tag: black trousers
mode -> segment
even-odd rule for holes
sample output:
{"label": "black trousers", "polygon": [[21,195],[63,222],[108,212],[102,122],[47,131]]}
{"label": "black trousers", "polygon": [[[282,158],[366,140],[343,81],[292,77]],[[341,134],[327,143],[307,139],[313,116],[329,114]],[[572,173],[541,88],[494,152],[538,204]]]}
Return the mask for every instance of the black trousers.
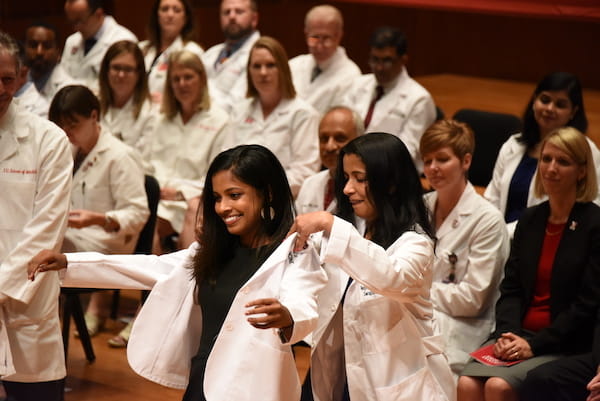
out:
{"label": "black trousers", "polygon": [[596,374],[597,365],[594,361],[591,353],[562,358],[539,366],[529,371],[521,389],[521,401],[584,401],[589,393],[586,388],[587,384]]}
{"label": "black trousers", "polygon": [[24,383],[18,382],[2,381],[7,396],[6,401],[62,401],[64,392],[64,379],[46,382]]}

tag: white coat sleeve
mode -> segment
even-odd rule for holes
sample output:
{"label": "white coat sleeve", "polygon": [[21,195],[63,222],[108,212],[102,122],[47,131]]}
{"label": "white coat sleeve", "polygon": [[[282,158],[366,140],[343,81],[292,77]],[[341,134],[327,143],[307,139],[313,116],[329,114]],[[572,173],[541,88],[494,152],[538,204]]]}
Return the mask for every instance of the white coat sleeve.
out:
{"label": "white coat sleeve", "polygon": [[[27,304],[31,301],[44,278],[33,281],[27,280],[27,264],[40,250],[47,249],[59,250],[67,224],[73,166],[73,160],[68,140],[64,132],[53,126],[47,130],[40,142],[39,149],[40,154],[37,166],[36,193],[33,200],[32,215],[23,228],[21,233],[14,233],[20,236],[19,242],[15,246],[1,263],[0,286],[0,299],[8,297]],[[3,210],[2,213],[10,213],[10,210]],[[34,129],[42,129],[35,125]]]}
{"label": "white coat sleeve", "polygon": [[433,282],[431,292],[431,299],[436,308],[453,317],[476,317],[482,314],[495,300],[498,290],[498,286],[509,251],[509,243],[508,234],[503,220],[494,218],[487,214],[479,222],[469,237],[467,271],[459,283],[451,283]]}
{"label": "white coat sleeve", "polygon": [[308,248],[297,253],[291,252],[288,260],[288,264],[282,278],[280,292],[280,301],[290,312],[294,321],[294,326],[292,336],[289,343],[293,344],[302,340],[316,328],[318,315],[317,310],[317,294],[324,287],[327,280],[326,274],[321,267],[318,254],[312,243]]}
{"label": "white coat sleeve", "polygon": [[111,194],[114,200],[114,209],[105,213],[105,215],[118,222],[120,227],[119,231],[125,234],[137,235],[141,230],[148,218],[149,214],[148,204],[144,184],[144,173],[141,166],[141,162],[137,160],[131,151],[125,153],[120,159],[111,164],[110,171],[110,188]]}
{"label": "white coat sleeve", "polygon": [[502,182],[505,171],[505,163],[508,159],[507,155],[509,151],[509,145],[507,140],[502,146],[499,152],[494,166],[492,178],[485,190],[484,197],[504,215],[506,211],[500,210],[501,204],[502,192]]}
{"label": "white coat sleeve", "polygon": [[187,249],[159,256],[155,255],[105,255],[95,252],[67,253],[67,270],[61,270],[61,286],[66,287],[83,287],[121,289],[152,289],[155,283],[161,279],[167,277],[175,267],[191,263],[190,258],[197,244],[193,244]]}
{"label": "white coat sleeve", "polygon": [[291,143],[290,143],[292,159],[288,169],[286,169],[286,173],[293,195],[297,195],[304,180],[318,171],[320,164],[320,160],[318,144],[318,134],[319,114],[314,110],[301,109],[295,112],[291,126]]}
{"label": "white coat sleeve", "polygon": [[424,235],[412,231],[404,233],[391,247],[394,251],[388,251],[373,242],[362,237],[351,224],[335,216],[334,221],[329,237],[327,245],[321,255],[322,262],[336,264],[355,280],[374,292],[401,302],[411,303],[416,298],[422,296],[423,288],[430,285],[431,269],[433,258],[433,246],[431,240]]}
{"label": "white coat sleeve", "polygon": [[426,129],[435,121],[436,113],[435,105],[431,96],[428,94],[422,96],[416,100],[408,114],[404,120],[405,122],[399,133],[399,138],[404,142],[407,147],[409,152],[415,161],[416,165],[420,164],[419,148],[421,138]]}

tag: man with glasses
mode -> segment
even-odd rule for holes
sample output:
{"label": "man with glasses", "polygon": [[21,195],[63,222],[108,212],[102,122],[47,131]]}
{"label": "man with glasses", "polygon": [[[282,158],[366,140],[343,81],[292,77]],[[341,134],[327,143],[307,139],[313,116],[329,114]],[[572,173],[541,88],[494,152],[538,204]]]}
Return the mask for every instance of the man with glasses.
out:
{"label": "man with glasses", "polygon": [[[48,106],[58,90],[65,86],[77,83],[65,70],[59,63],[60,51],[57,42],[58,37],[56,28],[43,22],[35,22],[28,27],[26,31],[25,42],[25,63],[29,70],[28,79],[35,87],[39,93],[45,100]],[[47,115],[47,107],[43,115]]]}
{"label": "man with glasses", "polygon": [[340,103],[354,80],[361,75],[360,69],[353,61],[349,59],[344,48],[339,45],[343,35],[343,19],[339,9],[329,5],[319,5],[310,9],[306,15],[304,28],[309,54],[300,55],[291,59],[289,63],[293,78],[293,82],[298,95],[309,103],[320,112],[324,113],[331,107]]}
{"label": "man with glasses", "polygon": [[65,13],[68,20],[77,32],[69,36],[66,41],[61,60],[61,64],[72,77],[81,81],[96,93],[98,88],[98,77],[101,61],[108,47],[119,40],[129,40],[137,43],[137,37],[127,29],[116,22],[113,17],[105,15],[102,0],[65,0]]}
{"label": "man with glasses", "polygon": [[364,119],[366,132],[384,132],[393,134],[399,137],[407,147],[418,170],[422,172],[422,162],[418,151],[421,136],[428,127],[435,121],[436,111],[432,97],[425,89],[408,75],[405,66],[408,59],[407,54],[407,41],[405,35],[396,28],[388,27],[379,27],[373,34],[370,40],[370,54],[369,63],[372,73],[364,75],[354,81],[353,85],[343,103],[355,109]]}
{"label": "man with glasses", "polygon": [[245,98],[247,87],[246,67],[251,47],[261,35],[256,29],[258,22],[258,15],[257,4],[255,0],[222,0],[220,7],[220,23],[226,41],[216,45],[207,50],[201,57],[206,70],[211,98],[226,111],[231,111],[237,101]]}

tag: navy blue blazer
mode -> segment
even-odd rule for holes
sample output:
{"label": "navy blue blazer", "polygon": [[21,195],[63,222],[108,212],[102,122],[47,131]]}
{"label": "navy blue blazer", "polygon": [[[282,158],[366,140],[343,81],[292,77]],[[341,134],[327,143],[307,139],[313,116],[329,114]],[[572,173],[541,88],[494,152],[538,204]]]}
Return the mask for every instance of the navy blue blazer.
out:
{"label": "navy blue blazer", "polygon": [[[557,250],[553,266],[550,287],[550,303],[551,325],[535,334],[529,341],[532,352],[536,355],[551,353],[572,353],[591,352],[595,315],[600,297],[600,207],[591,203],[576,203],[571,212]],[[509,259],[505,266],[505,276],[500,286],[500,297],[496,306],[496,330],[492,338],[497,338],[503,333],[508,331],[523,336],[522,321],[531,303],[534,293],[537,270],[547,222],[550,210],[548,201],[525,210],[517,225]]]}

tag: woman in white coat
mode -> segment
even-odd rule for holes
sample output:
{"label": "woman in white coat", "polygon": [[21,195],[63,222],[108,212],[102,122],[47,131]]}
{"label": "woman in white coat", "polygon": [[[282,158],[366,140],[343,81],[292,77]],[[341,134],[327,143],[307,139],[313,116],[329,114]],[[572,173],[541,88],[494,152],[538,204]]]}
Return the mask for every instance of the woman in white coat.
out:
{"label": "woman in white coat", "polygon": [[247,99],[235,108],[230,128],[226,137],[226,147],[242,143],[253,143],[265,146],[275,153],[285,170],[293,193],[296,197],[304,179],[318,171],[320,164],[318,145],[318,131],[319,115],[308,103],[296,97],[286,53],[282,45],[276,40],[270,37],[262,36],[252,47],[247,67],[248,85]]}
{"label": "woman in white coat", "polygon": [[434,327],[444,338],[446,344],[445,351],[456,378],[460,374],[472,351],[489,337],[494,326],[494,304],[499,294],[498,287],[509,250],[509,239],[503,217],[497,209],[477,193],[468,180],[468,172],[475,146],[473,132],[466,124],[451,120],[444,120],[434,123],[423,135],[420,142],[420,153],[423,159],[425,176],[435,191],[425,194],[425,201],[437,239],[433,270],[431,297],[434,308]]}
{"label": "woman in white coat", "polygon": [[164,385],[179,388],[187,387],[183,400],[236,401],[264,400],[268,401],[299,400],[300,384],[290,346],[308,334],[317,325],[316,292],[322,288],[326,279],[313,247],[293,253],[293,238],[284,239],[293,221],[293,201],[283,169],[273,154],[264,147],[250,145],[237,147],[219,154],[212,163],[207,176],[203,201],[203,228],[198,243],[179,253],[160,256],[135,255],[127,256],[106,256],[94,253],[63,255],[44,250],[30,262],[30,278],[39,271],[68,267],[62,285],[119,285],[123,287],[143,288],[154,287],[135,323],[128,348],[128,359],[133,369],[146,378]]}
{"label": "woman in white coat", "polygon": [[[132,149],[109,133],[102,130],[99,120],[100,105],[98,100],[86,86],[65,86],[56,94],[50,107],[49,118],[64,130],[74,148],[74,169],[68,226],[62,248],[66,252],[94,251],[111,254],[123,254],[133,252],[140,232],[149,215],[147,200],[144,184],[144,176],[139,158]],[[91,336],[97,334],[109,313],[109,300],[104,293],[93,293],[86,314],[86,325]]]}
{"label": "woman in white coat", "polygon": [[170,54],[180,50],[191,51],[199,57],[204,53],[203,49],[194,41],[195,31],[192,5],[187,0],[155,0],[151,11],[148,29],[148,40],[138,43],[144,55],[146,69],[148,73],[148,85],[152,100],[155,104],[160,104],[164,93]]}
{"label": "woman in white coat", "polygon": [[226,112],[211,103],[208,90],[206,73],[200,58],[193,53],[184,50],[171,54],[167,77],[168,83],[162,105],[162,113],[152,138],[150,159],[155,175],[161,186],[161,190],[155,239],[154,253],[162,254],[164,239],[176,233],[181,233],[188,200],[199,197],[202,192],[202,183],[211,160],[223,149],[222,143],[229,118]]}
{"label": "woman in white coat", "polygon": [[373,133],[353,140],[341,150],[336,175],[336,195],[339,214],[335,217],[327,212],[315,212],[298,216],[290,232],[298,232],[295,249],[301,249],[311,234],[322,231],[324,238],[320,254],[329,276],[327,287],[319,294],[319,322],[312,339],[311,377],[314,400],[323,401],[454,400],[455,387],[451,372],[443,352],[443,340],[433,333],[430,292],[434,251],[434,238],[423,200],[419,177],[406,146],[392,134]]}
{"label": "woman in white coat", "polygon": [[[536,169],[541,143],[548,134],[561,127],[570,126],[585,134],[588,126],[584,105],[581,84],[575,75],[564,72],[555,72],[544,77],[538,84],[525,110],[523,118],[523,132],[510,137],[502,147],[498,155],[491,180],[483,196],[503,213],[512,237],[517,220],[526,208],[540,203],[544,200],[536,197],[533,190],[533,177]],[[600,172],[600,152],[594,143],[588,138],[597,171]],[[600,198],[595,202],[600,205]],[[600,174],[596,175],[600,181]]]}
{"label": "woman in white coat", "polygon": [[157,108],[152,107],[152,103],[150,102],[143,56],[136,43],[129,41],[119,41],[110,46],[103,59],[100,67],[99,82],[99,96],[101,111],[101,125],[109,132],[137,151],[146,163],[149,153],[148,138],[153,132],[156,122]]}

